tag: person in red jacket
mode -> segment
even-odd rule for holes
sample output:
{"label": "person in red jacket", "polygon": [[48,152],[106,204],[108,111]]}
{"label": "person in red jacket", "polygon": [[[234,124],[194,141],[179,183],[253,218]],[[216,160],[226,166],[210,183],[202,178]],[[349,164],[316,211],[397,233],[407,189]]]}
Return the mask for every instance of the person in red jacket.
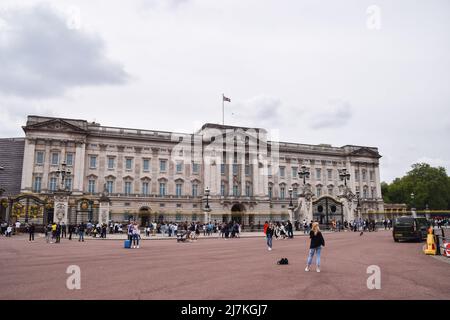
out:
{"label": "person in red jacket", "polygon": [[268,221],[265,221],[265,223],[263,229],[264,234],[266,234],[267,230],[267,229],[269,225]]}

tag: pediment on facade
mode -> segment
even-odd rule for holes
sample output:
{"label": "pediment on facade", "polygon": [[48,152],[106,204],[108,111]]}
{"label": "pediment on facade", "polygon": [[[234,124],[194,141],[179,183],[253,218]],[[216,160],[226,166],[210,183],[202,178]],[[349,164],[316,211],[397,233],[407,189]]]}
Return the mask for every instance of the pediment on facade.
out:
{"label": "pediment on facade", "polygon": [[151,181],[151,178],[148,176],[144,176],[139,180],[145,181],[143,180],[150,181]]}
{"label": "pediment on facade", "polygon": [[67,132],[74,133],[87,133],[87,131],[86,130],[82,128],[72,124],[62,119],[52,119],[50,120],[25,126],[24,131],[33,130],[52,131],[62,133]]}
{"label": "pediment on facade", "polygon": [[377,152],[365,147],[363,147],[361,148],[353,151],[349,154],[352,156],[370,157],[381,158],[381,155]]}

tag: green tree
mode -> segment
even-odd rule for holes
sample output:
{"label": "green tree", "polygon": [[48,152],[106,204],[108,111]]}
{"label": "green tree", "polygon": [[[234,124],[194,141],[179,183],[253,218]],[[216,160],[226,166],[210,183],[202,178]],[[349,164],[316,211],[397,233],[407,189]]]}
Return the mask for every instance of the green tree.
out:
{"label": "green tree", "polygon": [[[403,178],[397,178],[390,184],[382,185],[383,195],[384,201],[388,203],[406,203],[411,207],[415,207],[420,210],[425,209],[427,205],[430,210],[446,209],[450,209],[450,178],[447,174],[445,168],[441,167],[431,167],[429,164],[423,163],[412,164],[412,169]],[[414,193],[414,198],[411,197],[411,193]]]}

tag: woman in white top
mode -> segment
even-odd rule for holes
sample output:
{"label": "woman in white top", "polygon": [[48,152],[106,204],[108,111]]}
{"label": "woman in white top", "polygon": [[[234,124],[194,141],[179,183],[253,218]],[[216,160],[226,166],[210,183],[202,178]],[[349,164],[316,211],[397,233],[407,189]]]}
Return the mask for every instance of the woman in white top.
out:
{"label": "woman in white top", "polygon": [[139,248],[140,230],[137,224],[138,223],[134,223],[133,227],[132,228],[132,238],[133,244],[132,248]]}

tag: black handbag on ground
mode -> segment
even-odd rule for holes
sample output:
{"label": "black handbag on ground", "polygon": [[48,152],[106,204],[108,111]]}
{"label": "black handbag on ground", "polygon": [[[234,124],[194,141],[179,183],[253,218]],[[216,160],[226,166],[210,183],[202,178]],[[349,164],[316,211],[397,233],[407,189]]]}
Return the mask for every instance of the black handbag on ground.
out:
{"label": "black handbag on ground", "polygon": [[288,259],[286,258],[281,258],[277,263],[277,264],[282,265],[287,265],[288,263]]}

